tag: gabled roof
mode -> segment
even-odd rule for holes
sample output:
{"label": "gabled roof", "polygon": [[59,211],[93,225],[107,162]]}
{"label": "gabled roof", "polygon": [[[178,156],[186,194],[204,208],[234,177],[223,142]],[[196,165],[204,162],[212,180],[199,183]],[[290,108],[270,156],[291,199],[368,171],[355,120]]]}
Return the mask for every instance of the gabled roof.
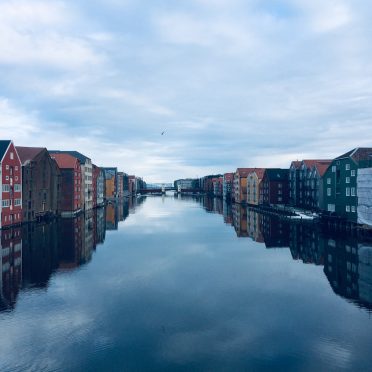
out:
{"label": "gabled roof", "polygon": [[234,173],[225,173],[223,177],[224,177],[224,179],[228,182],[232,181],[234,177]]}
{"label": "gabled roof", "polygon": [[263,179],[265,171],[265,168],[255,168],[253,172],[255,173],[258,179]]}
{"label": "gabled roof", "polygon": [[301,165],[301,161],[300,161],[296,160],[298,161],[293,161],[291,162],[291,166],[289,167],[293,167],[292,166],[296,169],[299,169]]}
{"label": "gabled roof", "polygon": [[75,169],[76,163],[80,161],[76,158],[68,154],[60,153],[56,153],[54,154],[50,154],[53,160],[54,159],[56,161],[60,169]]}
{"label": "gabled roof", "polygon": [[113,172],[117,173],[117,167],[102,167],[102,169],[106,171]]}
{"label": "gabled roof", "polygon": [[302,160],[302,164],[305,164],[307,168],[311,168],[315,166],[316,164],[320,162],[325,162],[330,160],[328,159],[310,159],[312,160],[307,159],[306,160]]}
{"label": "gabled roof", "polygon": [[0,140],[0,161],[2,160],[11,142],[11,140]]}
{"label": "gabled roof", "polygon": [[235,173],[239,175],[241,177],[247,177],[247,176],[251,171],[255,169],[256,168],[237,168],[236,172]]}
{"label": "gabled roof", "polygon": [[16,149],[18,154],[21,161],[21,164],[24,165],[28,162],[29,162],[33,160],[43,151],[47,151],[46,148],[36,147],[28,147],[16,146]]}
{"label": "gabled roof", "polygon": [[317,170],[320,176],[320,177],[324,177],[323,176],[326,172],[332,162],[332,160],[327,160],[329,161],[321,161],[317,162],[314,166]]}
{"label": "gabled roof", "polygon": [[289,171],[288,169],[274,168],[268,168],[265,170],[265,174],[268,179],[274,181],[287,180],[289,175]]}
{"label": "gabled roof", "polygon": [[91,160],[90,158],[84,155],[77,151],[69,150],[49,150],[49,153],[64,154],[68,154],[76,158],[80,161],[81,164],[85,164],[87,160]]}
{"label": "gabled roof", "polygon": [[355,162],[358,164],[360,161],[371,160],[372,160],[372,148],[364,148],[360,147],[352,150],[336,158],[337,159],[342,159],[350,157]]}

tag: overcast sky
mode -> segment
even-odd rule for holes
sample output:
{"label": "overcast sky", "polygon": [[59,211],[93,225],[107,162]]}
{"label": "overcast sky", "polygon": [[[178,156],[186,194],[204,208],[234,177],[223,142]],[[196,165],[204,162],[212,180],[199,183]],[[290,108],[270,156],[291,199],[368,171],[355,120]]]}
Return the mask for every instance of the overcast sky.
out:
{"label": "overcast sky", "polygon": [[217,172],[225,172],[248,166],[289,166],[290,161],[303,158],[327,158],[337,156],[355,146],[372,146],[372,8],[367,0],[187,0],[60,0],[0,0],[0,138],[12,138],[17,145],[79,150],[90,157],[97,165],[118,166],[121,170],[144,177],[148,181],[169,181],[181,177],[194,177]]}

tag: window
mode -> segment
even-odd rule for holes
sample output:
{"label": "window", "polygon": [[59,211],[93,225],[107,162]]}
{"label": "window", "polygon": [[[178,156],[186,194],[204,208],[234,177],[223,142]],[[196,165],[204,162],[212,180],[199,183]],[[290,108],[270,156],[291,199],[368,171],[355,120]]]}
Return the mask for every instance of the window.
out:
{"label": "window", "polygon": [[346,196],[350,196],[350,189],[348,186],[346,189]]}
{"label": "window", "polygon": [[12,152],[10,152],[10,159],[13,160],[14,158],[14,153]]}
{"label": "window", "polygon": [[327,210],[330,212],[335,212],[335,205],[333,204],[328,204],[327,206]]}
{"label": "window", "polygon": [[20,206],[21,204],[21,199],[15,199],[14,205],[16,206]]}
{"label": "window", "polygon": [[351,210],[354,214],[356,211],[356,210],[355,206],[353,206],[352,205]]}
{"label": "window", "polygon": [[351,190],[351,196],[356,196],[356,191],[355,187],[352,187]]}
{"label": "window", "polygon": [[9,200],[3,200],[2,203],[2,207],[9,207],[9,204],[10,206]]}
{"label": "window", "polygon": [[331,183],[331,178],[327,178],[327,184],[330,185]]}
{"label": "window", "polygon": [[15,181],[18,181],[18,176],[15,176]]}
{"label": "window", "polygon": [[346,177],[346,183],[349,184],[350,182],[350,177]]}
{"label": "window", "polygon": [[348,205],[346,205],[346,212],[350,212],[350,206]]}
{"label": "window", "polygon": [[355,170],[351,170],[351,175],[353,178],[356,174],[356,171]]}
{"label": "window", "polygon": [[14,191],[17,192],[21,191],[21,185],[19,184],[15,184],[14,187]]}
{"label": "window", "polygon": [[15,171],[18,171],[18,166],[15,166]]}
{"label": "window", "polygon": [[9,165],[6,165],[6,170],[9,170]]}
{"label": "window", "polygon": [[345,166],[345,170],[348,170],[346,171],[350,170],[350,164],[346,164]]}
{"label": "window", "polygon": [[327,188],[327,196],[331,196],[331,188]]}
{"label": "window", "polygon": [[8,181],[9,180],[9,176],[6,176],[6,180]]}
{"label": "window", "polygon": [[332,172],[336,172],[336,166],[332,166]]}
{"label": "window", "polygon": [[10,190],[10,185],[8,184],[3,184],[2,189],[3,192],[9,192]]}

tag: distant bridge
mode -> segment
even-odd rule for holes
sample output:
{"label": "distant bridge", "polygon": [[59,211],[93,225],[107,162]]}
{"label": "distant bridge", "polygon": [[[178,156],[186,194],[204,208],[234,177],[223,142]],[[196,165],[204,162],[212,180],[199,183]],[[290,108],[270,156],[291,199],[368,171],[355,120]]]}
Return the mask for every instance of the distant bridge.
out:
{"label": "distant bridge", "polygon": [[200,193],[203,191],[202,190],[198,188],[182,189],[179,191],[174,187],[165,187],[163,188],[157,188],[141,189],[140,188],[139,193],[143,195],[148,194],[157,194],[162,193],[168,191],[176,191],[182,193]]}

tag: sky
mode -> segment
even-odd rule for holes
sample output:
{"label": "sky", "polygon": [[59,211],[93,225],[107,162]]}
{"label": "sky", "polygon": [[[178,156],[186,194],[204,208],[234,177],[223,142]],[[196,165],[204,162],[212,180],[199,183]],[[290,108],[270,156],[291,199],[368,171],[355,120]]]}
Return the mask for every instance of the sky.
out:
{"label": "sky", "polygon": [[238,167],[289,167],[291,161],[306,158],[333,158],[357,146],[372,146],[372,9],[366,0],[176,0],[0,0],[0,138],[11,139],[19,146],[42,146],[51,149],[75,149],[90,157],[98,166],[117,166],[120,170],[143,177],[147,182],[167,182],[179,178],[234,171]]}

